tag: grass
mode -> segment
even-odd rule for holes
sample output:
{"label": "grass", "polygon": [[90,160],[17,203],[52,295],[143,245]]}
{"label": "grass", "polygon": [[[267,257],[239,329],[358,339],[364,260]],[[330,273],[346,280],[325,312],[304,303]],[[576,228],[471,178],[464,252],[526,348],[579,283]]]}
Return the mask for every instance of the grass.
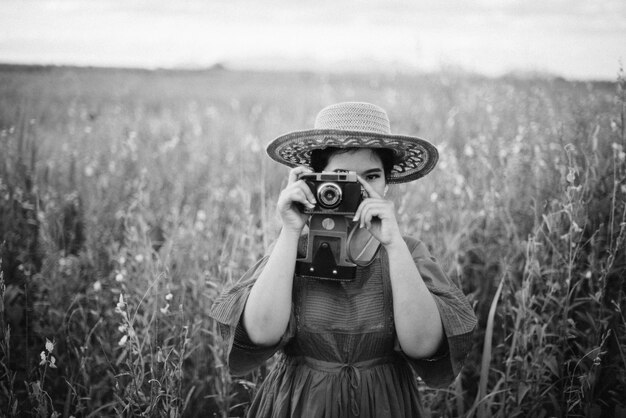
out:
{"label": "grass", "polygon": [[394,132],[416,134],[432,140],[441,152],[440,166],[426,178],[392,191],[403,231],[424,240],[469,297],[480,320],[473,348],[461,377],[447,390],[422,389],[423,399],[436,416],[557,416],[561,417],[622,415],[626,412],[625,301],[626,177],[625,82],[572,82],[560,79],[485,78],[464,73],[344,75],[215,71],[184,72],[2,66],[0,70],[0,324],[0,411],[6,416],[242,416],[266,368],[238,381],[231,378],[224,365],[224,348],[207,313],[216,294],[236,280],[265,250],[277,232],[274,204],[287,170],[269,161],[262,151],[267,142],[281,133],[311,126],[318,110],[330,103],[347,100],[373,101],[389,111]]}

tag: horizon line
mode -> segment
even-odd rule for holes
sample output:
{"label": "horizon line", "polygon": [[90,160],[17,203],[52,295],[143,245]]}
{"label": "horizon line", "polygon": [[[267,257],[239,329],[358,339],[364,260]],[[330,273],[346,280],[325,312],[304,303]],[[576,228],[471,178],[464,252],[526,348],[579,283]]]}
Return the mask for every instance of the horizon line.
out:
{"label": "horizon line", "polygon": [[476,70],[472,70],[459,65],[442,65],[435,69],[427,69],[411,67],[406,65],[387,70],[379,66],[361,70],[352,69],[341,67],[332,68],[327,65],[319,65],[306,68],[295,66],[284,65],[271,68],[264,65],[249,65],[224,61],[219,61],[209,64],[148,65],[114,65],[67,63],[48,63],[2,60],[0,57],[0,68],[15,67],[49,69],[57,68],[80,69],[88,70],[135,71],[156,72],[160,71],[181,72],[197,72],[220,71],[272,73],[290,73],[364,75],[370,74],[375,75],[385,74],[416,75],[459,74],[490,79],[508,78],[550,80],[562,80],[572,82],[617,82],[620,76],[623,77],[624,70],[621,65],[617,72],[614,79],[602,77],[591,77],[587,78],[571,77],[550,71],[526,69],[515,69],[494,74],[489,74]]}

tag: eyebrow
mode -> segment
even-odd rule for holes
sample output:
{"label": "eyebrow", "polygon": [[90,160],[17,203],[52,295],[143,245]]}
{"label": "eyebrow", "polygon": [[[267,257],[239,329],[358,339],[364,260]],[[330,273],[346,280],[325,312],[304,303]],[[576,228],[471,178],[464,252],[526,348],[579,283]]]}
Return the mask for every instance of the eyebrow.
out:
{"label": "eyebrow", "polygon": [[374,168],[366,170],[363,174],[366,175],[374,173],[379,173],[383,171],[381,168]]}

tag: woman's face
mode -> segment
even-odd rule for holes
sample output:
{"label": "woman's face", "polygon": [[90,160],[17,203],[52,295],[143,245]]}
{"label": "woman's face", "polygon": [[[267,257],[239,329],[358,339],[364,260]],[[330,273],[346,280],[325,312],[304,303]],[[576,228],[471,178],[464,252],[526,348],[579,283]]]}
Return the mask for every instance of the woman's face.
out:
{"label": "woman's face", "polygon": [[357,149],[357,150],[333,154],[329,158],[327,166],[324,169],[324,171],[336,172],[347,171],[354,171],[372,187],[380,196],[384,195],[386,183],[382,161],[371,149]]}

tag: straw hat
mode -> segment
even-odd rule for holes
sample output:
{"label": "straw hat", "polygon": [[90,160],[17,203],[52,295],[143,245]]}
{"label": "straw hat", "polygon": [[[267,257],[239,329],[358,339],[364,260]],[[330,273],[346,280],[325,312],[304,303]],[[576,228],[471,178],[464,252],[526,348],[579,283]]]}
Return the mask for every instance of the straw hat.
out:
{"label": "straw hat", "polygon": [[310,167],[311,151],[328,147],[347,148],[387,148],[394,151],[394,165],[387,180],[390,184],[408,182],[423,177],[433,169],[438,159],[438,152],[434,145],[423,139],[411,136],[391,134],[389,118],[383,109],[373,104],[356,102],[347,102],[328,106],[319,113],[315,121],[314,129],[292,132],[278,137],[267,145],[267,154],[274,160],[290,167],[303,166]]}

